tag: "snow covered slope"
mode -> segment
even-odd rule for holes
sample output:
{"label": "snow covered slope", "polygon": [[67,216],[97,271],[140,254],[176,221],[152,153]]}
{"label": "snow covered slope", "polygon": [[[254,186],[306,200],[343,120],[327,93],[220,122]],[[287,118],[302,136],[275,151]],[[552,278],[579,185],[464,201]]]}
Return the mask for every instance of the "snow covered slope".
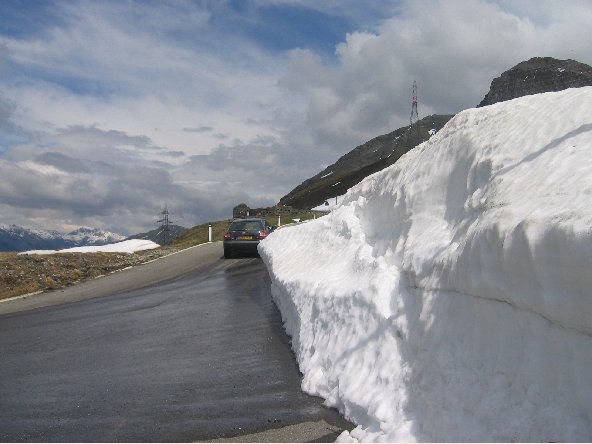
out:
{"label": "snow covered slope", "polygon": [[100,229],[81,227],[63,236],[64,239],[72,241],[77,246],[82,246],[105,245],[122,241],[126,239],[125,236]]}
{"label": "snow covered slope", "polygon": [[402,157],[396,164],[365,179],[346,194],[343,204],[326,217],[273,232],[258,248],[272,275],[272,290],[304,376],[303,389],[325,398],[359,426],[341,440],[387,441],[592,441],[592,87],[587,87],[520,98],[460,113],[431,139]]}

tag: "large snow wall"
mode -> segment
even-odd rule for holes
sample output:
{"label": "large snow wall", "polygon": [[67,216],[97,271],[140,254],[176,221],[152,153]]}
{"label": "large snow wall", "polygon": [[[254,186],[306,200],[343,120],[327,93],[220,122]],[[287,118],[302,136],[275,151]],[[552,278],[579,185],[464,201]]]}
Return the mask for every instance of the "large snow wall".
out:
{"label": "large snow wall", "polygon": [[344,441],[592,441],[592,87],[530,96],[460,113],[431,139],[402,157],[396,164],[369,177],[348,192],[342,205],[329,215],[307,223],[278,230],[260,244],[259,250],[272,278],[272,290],[302,372],[304,391],[324,397],[328,405],[335,407],[359,426],[339,438]]}

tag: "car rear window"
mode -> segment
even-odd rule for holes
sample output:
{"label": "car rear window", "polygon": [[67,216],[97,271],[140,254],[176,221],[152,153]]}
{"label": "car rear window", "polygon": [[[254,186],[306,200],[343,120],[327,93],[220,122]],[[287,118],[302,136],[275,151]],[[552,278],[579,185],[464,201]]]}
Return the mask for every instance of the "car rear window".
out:
{"label": "car rear window", "polygon": [[230,231],[252,231],[250,230],[257,231],[263,229],[263,224],[258,221],[235,221],[230,226]]}

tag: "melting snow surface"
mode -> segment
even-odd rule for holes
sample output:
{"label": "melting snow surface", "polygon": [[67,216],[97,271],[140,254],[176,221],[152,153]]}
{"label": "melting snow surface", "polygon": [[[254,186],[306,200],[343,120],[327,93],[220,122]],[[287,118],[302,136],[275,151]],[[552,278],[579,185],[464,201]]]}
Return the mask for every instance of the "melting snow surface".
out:
{"label": "melting snow surface", "polygon": [[143,250],[158,248],[160,245],[148,240],[132,239],[112,244],[97,246],[90,246],[76,247],[59,250],[33,250],[20,253],[18,254],[43,254],[66,253],[82,253],[105,252],[128,253],[132,253]]}
{"label": "melting snow surface", "polygon": [[272,290],[303,374],[303,389],[324,399],[359,426],[341,435],[340,441],[592,441],[592,87],[524,97],[460,113],[426,142],[402,157],[394,165],[369,177],[348,191],[343,203],[322,218],[274,232],[258,246],[272,278]]}

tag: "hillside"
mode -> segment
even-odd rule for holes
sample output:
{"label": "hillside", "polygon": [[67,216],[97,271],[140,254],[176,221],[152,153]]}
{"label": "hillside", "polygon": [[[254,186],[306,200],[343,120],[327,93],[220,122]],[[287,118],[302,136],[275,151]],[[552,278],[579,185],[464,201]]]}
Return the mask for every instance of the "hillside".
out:
{"label": "hillside", "polygon": [[[440,130],[453,115],[433,115],[420,120],[420,132],[419,136],[407,126],[377,137],[355,148],[343,156],[335,163],[314,176],[306,180],[280,199],[279,203],[301,209],[309,209],[319,205],[332,197],[345,194],[347,190],[364,178],[392,164],[412,148],[429,138],[428,130]],[[559,60],[548,57],[536,57],[520,63],[493,80],[489,91],[479,105],[479,107],[524,96],[546,92],[560,91],[565,89],[592,85],[592,67],[573,60]]]}
{"label": "hillside", "polygon": [[280,204],[287,205],[300,209],[309,209],[321,204],[326,200],[334,196],[344,194],[350,188],[368,175],[381,170],[397,161],[400,157],[412,148],[430,137],[430,132],[439,131],[453,115],[432,115],[419,120],[419,132],[410,126],[406,126],[384,135],[379,136],[355,148],[343,156],[339,160],[311,178],[306,180],[285,196],[280,199]]}

